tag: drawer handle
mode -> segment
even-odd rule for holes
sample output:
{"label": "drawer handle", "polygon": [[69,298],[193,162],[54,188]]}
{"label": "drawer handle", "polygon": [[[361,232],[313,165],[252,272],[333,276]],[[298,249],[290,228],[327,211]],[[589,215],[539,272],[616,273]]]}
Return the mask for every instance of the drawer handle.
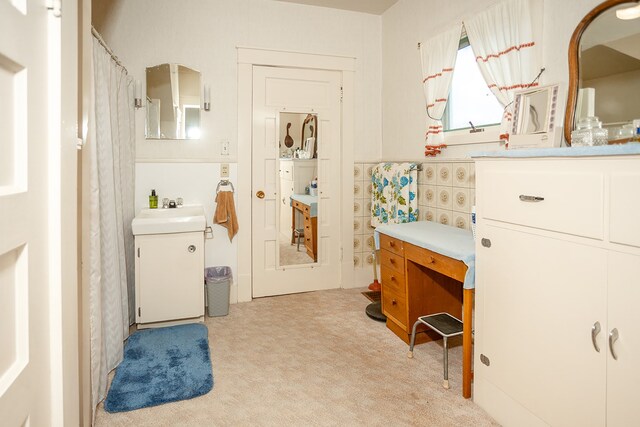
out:
{"label": "drawer handle", "polygon": [[391,281],[396,282],[396,278],[393,276],[390,277]]}
{"label": "drawer handle", "polygon": [[524,195],[520,195],[519,198],[521,201],[526,202],[540,202],[544,200],[544,197],[536,196]]}
{"label": "drawer handle", "polygon": [[389,259],[390,263],[395,265],[395,260],[392,258]]}
{"label": "drawer handle", "polygon": [[390,240],[389,245],[390,247],[394,247],[395,246],[395,242],[391,241]]}
{"label": "drawer handle", "polygon": [[433,256],[429,256],[428,261],[426,262],[431,263],[435,263],[435,258]]}
{"label": "drawer handle", "polygon": [[390,302],[392,302],[392,305],[395,305],[393,306],[397,305],[397,301],[394,299]]}
{"label": "drawer handle", "polygon": [[614,343],[618,340],[619,336],[619,334],[617,328],[615,328],[610,331],[609,336],[609,347],[611,355],[615,361],[616,360],[618,359],[616,354],[614,350]]}

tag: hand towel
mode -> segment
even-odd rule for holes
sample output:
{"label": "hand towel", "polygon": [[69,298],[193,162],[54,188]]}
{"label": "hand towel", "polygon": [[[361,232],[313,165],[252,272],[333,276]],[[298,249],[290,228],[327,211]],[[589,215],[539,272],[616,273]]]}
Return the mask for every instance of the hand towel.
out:
{"label": "hand towel", "polygon": [[412,222],[417,221],[418,217],[417,182],[417,169],[414,163],[381,163],[374,167],[372,174],[372,199],[371,226],[376,227],[383,224],[390,224]]}
{"label": "hand towel", "polygon": [[215,213],[213,219],[215,223],[227,228],[230,242],[233,238],[237,233],[239,229],[235,208],[234,199],[234,192],[230,191],[222,191],[218,192],[215,200],[217,204]]}

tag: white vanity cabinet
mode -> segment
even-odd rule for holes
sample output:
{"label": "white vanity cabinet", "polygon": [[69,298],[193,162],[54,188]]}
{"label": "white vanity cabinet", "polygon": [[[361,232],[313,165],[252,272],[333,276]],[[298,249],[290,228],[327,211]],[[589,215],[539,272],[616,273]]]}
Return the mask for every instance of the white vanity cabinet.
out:
{"label": "white vanity cabinet", "polygon": [[[640,296],[640,156],[603,156],[599,157],[476,158],[477,199],[476,288],[474,370],[474,400],[500,423],[507,426],[536,425],[571,426],[617,426],[640,425],[640,413],[637,409],[637,385],[640,379],[640,308],[634,304]],[[619,337],[610,344],[609,334],[616,331]]]}
{"label": "white vanity cabinet", "polygon": [[[291,238],[292,216],[292,209],[290,203],[290,196],[293,194],[305,194],[305,187],[309,186],[311,181],[317,176],[317,159],[280,159],[280,213],[280,232],[285,240]],[[302,216],[296,221],[302,228]]]}
{"label": "white vanity cabinet", "polygon": [[139,235],[135,236],[135,248],[136,312],[136,320],[139,328],[154,326],[163,326],[167,324],[201,320],[204,315],[204,232],[186,232],[178,233]]}

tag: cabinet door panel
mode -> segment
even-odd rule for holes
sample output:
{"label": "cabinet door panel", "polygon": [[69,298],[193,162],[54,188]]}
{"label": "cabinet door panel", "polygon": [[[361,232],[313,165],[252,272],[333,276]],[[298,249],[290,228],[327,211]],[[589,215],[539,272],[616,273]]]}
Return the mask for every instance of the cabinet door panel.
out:
{"label": "cabinet door panel", "polygon": [[607,426],[640,426],[640,413],[637,408],[638,398],[637,393],[640,382],[640,368],[638,364],[640,351],[640,311],[635,303],[640,300],[640,256],[611,252],[609,256],[608,307],[608,325],[605,334],[615,328],[618,330],[619,336],[613,347],[618,360],[613,359],[607,343],[606,348],[607,354]]}
{"label": "cabinet door panel", "polygon": [[[141,310],[141,314],[138,318],[138,323],[145,323],[198,317],[204,315],[204,281],[204,239],[202,233],[178,233],[174,234],[140,236],[136,237],[136,245],[140,250],[140,257],[136,259],[139,269],[139,294],[137,303]],[[195,252],[188,251],[190,244],[195,246]]]}
{"label": "cabinet door panel", "polygon": [[481,317],[476,335],[478,344],[476,350],[490,359],[490,367],[476,362],[478,374],[547,423],[556,426],[572,426],[605,425],[605,382],[604,353],[606,346],[603,333],[600,334],[600,354],[595,351],[590,338],[591,326],[598,320],[605,329],[605,307],[606,253],[600,249],[492,226],[485,223],[479,229],[479,239],[486,238],[491,240],[490,248],[479,245],[477,255],[479,303],[476,314]]}

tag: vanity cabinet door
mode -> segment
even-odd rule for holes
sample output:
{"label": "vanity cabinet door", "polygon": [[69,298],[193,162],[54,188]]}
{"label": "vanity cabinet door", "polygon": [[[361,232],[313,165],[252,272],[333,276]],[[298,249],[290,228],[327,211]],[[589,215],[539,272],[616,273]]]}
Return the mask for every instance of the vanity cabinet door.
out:
{"label": "vanity cabinet door", "polygon": [[[605,426],[606,345],[606,254],[605,250],[479,222],[478,227],[478,241],[476,253],[476,324],[475,373],[477,386],[475,400],[503,425],[524,425],[523,417],[538,416],[535,423],[563,426]],[[596,339],[601,351],[596,352],[591,339],[591,327],[596,322],[600,322],[602,331]],[[517,412],[508,412],[506,408],[519,408]]]}
{"label": "vanity cabinet door", "polygon": [[640,310],[636,304],[640,299],[640,256],[614,252],[610,252],[608,267],[608,320],[607,329],[603,331],[606,337],[614,328],[618,333],[618,339],[614,342],[612,347],[617,359],[613,358],[608,342],[606,346],[607,368],[607,426],[640,426],[640,413],[637,408],[638,400],[638,386],[640,382],[640,368],[638,356],[640,352]]}
{"label": "vanity cabinet door", "polygon": [[136,285],[137,323],[147,323],[192,318],[204,315],[204,237],[202,232],[182,233],[136,236]]}

